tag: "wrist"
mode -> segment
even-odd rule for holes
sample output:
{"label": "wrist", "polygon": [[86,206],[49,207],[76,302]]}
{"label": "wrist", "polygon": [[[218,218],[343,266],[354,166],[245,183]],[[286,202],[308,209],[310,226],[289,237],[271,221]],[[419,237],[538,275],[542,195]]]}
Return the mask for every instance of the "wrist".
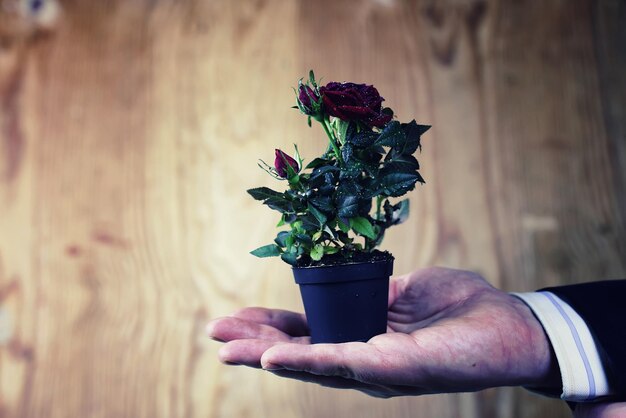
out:
{"label": "wrist", "polygon": [[511,296],[515,308],[521,317],[524,324],[525,332],[529,339],[528,344],[530,360],[536,366],[531,368],[522,385],[532,390],[536,390],[557,396],[561,395],[562,387],[562,381],[558,361],[550,340],[546,332],[541,323],[529,306],[517,297]]}

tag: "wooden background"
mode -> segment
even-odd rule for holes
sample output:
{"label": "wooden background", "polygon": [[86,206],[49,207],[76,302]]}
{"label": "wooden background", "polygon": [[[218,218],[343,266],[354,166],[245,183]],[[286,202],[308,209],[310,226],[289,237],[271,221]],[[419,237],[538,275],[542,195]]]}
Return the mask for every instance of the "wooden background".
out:
{"label": "wooden background", "polygon": [[411,194],[413,215],[407,225],[392,231],[383,245],[397,256],[397,273],[434,264],[477,270],[503,290],[527,291],[551,285],[626,276],[626,7],[623,1],[564,0],[352,1],[318,0],[170,0],[44,1],[0,0],[0,417],[568,417],[566,405],[508,387],[483,392],[385,400],[279,379],[262,371],[224,366],[215,359],[219,344],[206,339],[202,330],[209,319],[251,304],[301,310],[298,291],[286,266],[277,260],[259,261],[247,253],[273,235],[276,216],[246,195],[245,188],[274,184],[256,165],[257,158],[272,160],[274,146],[288,149],[295,141],[309,160],[322,149],[323,132],[306,127],[305,119],[294,110],[292,87],[312,67],[323,79],[374,83],[401,118],[434,125],[424,138],[421,161],[427,184]]}

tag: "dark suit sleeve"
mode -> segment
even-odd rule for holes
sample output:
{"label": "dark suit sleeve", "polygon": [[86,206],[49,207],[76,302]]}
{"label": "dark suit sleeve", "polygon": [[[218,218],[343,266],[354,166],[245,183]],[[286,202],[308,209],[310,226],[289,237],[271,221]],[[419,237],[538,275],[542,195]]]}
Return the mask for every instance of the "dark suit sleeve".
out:
{"label": "dark suit sleeve", "polygon": [[611,389],[615,394],[616,399],[626,400],[626,280],[612,280],[540,289],[551,292],[570,305],[581,317],[586,323],[595,339],[608,380]]}

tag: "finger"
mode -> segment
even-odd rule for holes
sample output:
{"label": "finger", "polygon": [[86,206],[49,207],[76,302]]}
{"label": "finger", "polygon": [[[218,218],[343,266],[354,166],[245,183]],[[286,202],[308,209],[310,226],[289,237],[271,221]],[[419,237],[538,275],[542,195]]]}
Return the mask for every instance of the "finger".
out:
{"label": "finger", "polygon": [[367,384],[354,380],[341,377],[316,375],[309,373],[281,369],[270,371],[273,374],[283,378],[291,379],[309,383],[313,383],[325,387],[337,389],[351,389],[360,391],[368,395],[381,398],[387,398],[391,397],[391,392],[382,386]]}
{"label": "finger", "polygon": [[302,372],[281,369],[270,371],[271,373],[280,377],[316,384],[326,387],[338,389],[353,389],[374,397],[386,399],[396,396],[406,395],[417,396],[430,393],[418,387],[395,385],[384,385],[364,383],[359,381],[340,377],[325,376]]}
{"label": "finger", "polygon": [[295,342],[303,338],[297,337],[292,337],[277,329],[268,325],[260,324],[254,322],[232,317],[224,317],[212,321],[207,325],[206,330],[208,336],[214,339],[225,342],[240,339],[258,339],[270,341],[285,342]]}
{"label": "finger", "polygon": [[409,275],[398,276],[390,278],[389,288],[388,307],[392,306],[398,298],[404,291],[406,287],[407,279]]}
{"label": "finger", "polygon": [[[406,275],[399,277],[391,289],[394,293],[390,297],[395,296],[394,302],[389,306],[388,319],[394,329],[398,329],[398,325],[428,320],[434,315],[468,297],[474,287],[474,280],[460,280],[459,277],[465,277],[467,272],[464,272],[436,267],[416,270]],[[411,330],[402,329],[403,333]]]}
{"label": "finger", "polygon": [[294,336],[304,336],[309,335],[309,330],[305,316],[303,314],[285,310],[275,309],[270,309],[258,307],[251,307],[240,310],[231,316],[262,324],[271,326],[282,331],[287,334]]}
{"label": "finger", "polygon": [[294,336],[301,335],[308,335],[309,331],[305,316],[303,314],[285,310],[275,309],[270,309],[258,307],[252,307],[250,308],[245,308],[235,313],[233,316],[262,324],[272,326],[284,332]]}
{"label": "finger", "polygon": [[340,377],[357,380],[366,383],[375,383],[380,379],[379,370],[380,366],[383,362],[379,351],[367,343],[346,343],[342,344],[321,344],[309,345],[283,344],[274,346],[265,351],[261,358],[262,368],[269,370],[284,369],[311,373],[316,375]]}
{"label": "finger", "polygon": [[258,368],[262,367],[260,361],[263,353],[268,349],[280,343],[278,342],[256,339],[240,339],[231,341],[222,346],[218,352],[218,357],[221,362],[233,365],[244,365],[249,367]]}

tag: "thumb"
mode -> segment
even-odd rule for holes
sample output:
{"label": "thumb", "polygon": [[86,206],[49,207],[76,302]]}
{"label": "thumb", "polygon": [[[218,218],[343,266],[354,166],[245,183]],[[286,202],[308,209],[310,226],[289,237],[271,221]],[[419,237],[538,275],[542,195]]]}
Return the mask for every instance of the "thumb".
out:
{"label": "thumb", "polygon": [[408,278],[409,274],[404,275],[391,277],[389,284],[388,307],[391,307],[400,295],[405,292]]}

